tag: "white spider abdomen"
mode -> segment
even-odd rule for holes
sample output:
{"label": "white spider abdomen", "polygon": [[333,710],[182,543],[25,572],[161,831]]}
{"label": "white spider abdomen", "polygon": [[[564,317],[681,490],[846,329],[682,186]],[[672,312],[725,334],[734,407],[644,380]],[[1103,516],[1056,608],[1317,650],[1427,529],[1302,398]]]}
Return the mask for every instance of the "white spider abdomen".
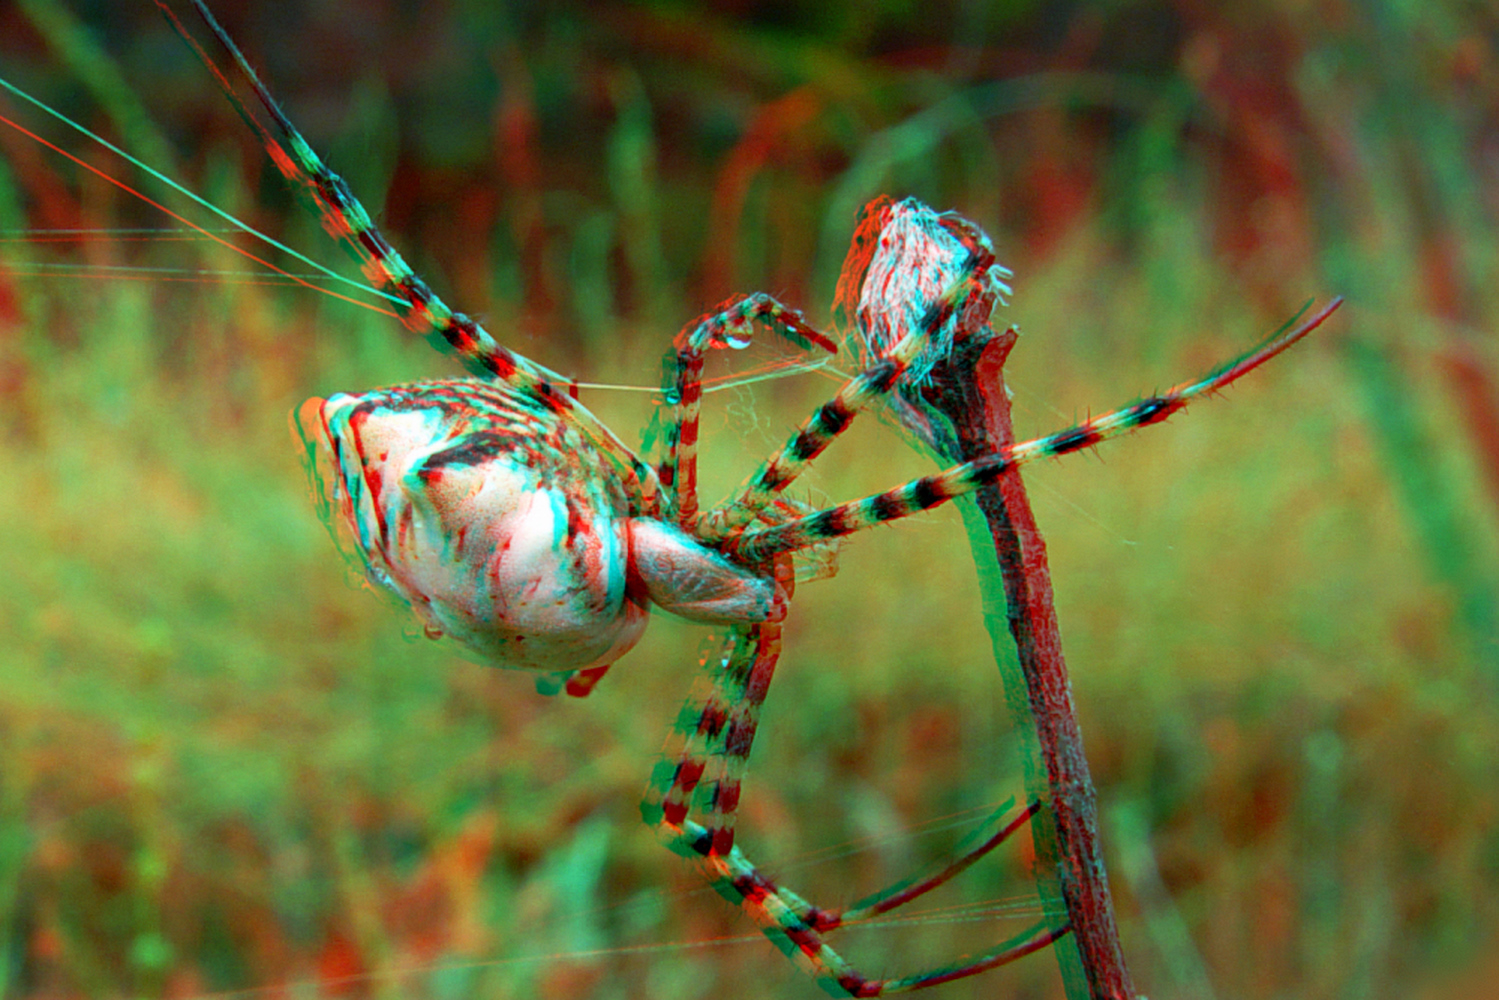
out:
{"label": "white spider abdomen", "polygon": [[493,412],[472,410],[473,400],[498,405],[474,387],[457,404],[431,392],[415,393],[399,388],[358,395],[339,395],[305,404],[297,419],[335,532],[348,538],[373,580],[409,604],[430,633],[445,633],[495,666],[552,671],[575,670],[609,663],[635,644],[648,620],[645,602],[628,594],[629,528],[626,514],[604,482],[558,474],[557,456],[540,451],[532,438],[516,434]]}

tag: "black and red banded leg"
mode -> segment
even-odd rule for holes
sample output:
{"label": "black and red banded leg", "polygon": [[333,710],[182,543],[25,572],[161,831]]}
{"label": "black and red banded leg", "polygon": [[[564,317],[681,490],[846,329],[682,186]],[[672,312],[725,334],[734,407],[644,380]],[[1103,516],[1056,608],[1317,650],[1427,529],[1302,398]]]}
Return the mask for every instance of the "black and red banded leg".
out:
{"label": "black and red banded leg", "polygon": [[1065,922],[1054,925],[1044,919],[977,957],[901,977],[866,977],[827,942],[827,936],[840,928],[875,919],[921,897],[949,881],[996,848],[1033,817],[1038,805],[1013,809],[998,830],[941,869],[921,879],[901,883],[846,911],[819,908],[761,873],[737,845],[724,849],[718,832],[684,816],[662,819],[661,828],[674,850],[695,860],[722,895],[739,900],[741,906],[778,949],[789,955],[833,995],[871,997],[917,990],[976,975],[1016,960],[1051,944],[1071,930]]}
{"label": "black and red banded leg", "polygon": [[[813,906],[797,894],[766,877],[736,847],[724,855],[709,851],[699,859],[700,866],[722,894],[739,897],[742,906],[778,948],[790,955],[831,993],[859,997],[872,997],[919,990],[986,972],[1046,947],[1070,931],[1066,921],[1053,925],[1046,918],[981,954],[946,966],[907,975],[881,978],[865,976],[827,943],[827,936],[838,929],[874,919],[919,898],[947,882],[985,856],[1031,819],[1037,809],[1037,804],[1012,810],[995,833],[931,875],[892,887],[863,904],[846,910],[829,910]],[[709,841],[689,820],[685,835],[690,842],[703,847]]]}
{"label": "black and red banded leg", "polygon": [[1342,303],[1337,298],[1298,325],[1287,324],[1258,345],[1201,377],[1047,436],[1014,445],[880,493],[768,527],[747,528],[722,542],[721,549],[736,559],[751,562],[767,560],[823,542],[920,513],[982,488],[1007,470],[1041,459],[1061,456],[1086,449],[1141,428],[1161,423],[1195,400],[1223,388],[1294,345],[1329,317]]}
{"label": "black and red banded leg", "polygon": [[[703,852],[681,838],[682,825],[690,815],[698,819],[701,835],[708,837],[705,847],[723,854],[732,849],[742,782],[764,702],[780,656],[781,624],[770,621],[733,626],[721,650],[703,661],[704,673],[679,713],[641,807],[647,822],[658,827],[670,847],[692,857]],[[781,557],[770,568],[788,601],[794,589],[794,570],[789,557]]]}
{"label": "black and red banded leg", "polygon": [[[794,958],[831,992],[860,997],[915,990],[980,973],[1044,947],[1068,930],[1042,922],[975,959],[899,978],[873,978],[863,975],[826,942],[825,936],[841,927],[873,919],[897,909],[953,879],[1005,841],[1035,814],[1036,805],[1011,809],[993,835],[973,845],[945,867],[925,877],[903,882],[842,911],[816,907],[761,873],[735,843],[735,826],[745,767],[756,734],[760,713],[779,657],[781,630],[779,622],[735,626],[721,652],[704,661],[705,674],[680,713],[642,807],[643,815],[672,850],[694,861],[720,892],[738,903],[778,948]],[[789,559],[778,559],[774,570],[790,584]]]}
{"label": "black and red banded leg", "polygon": [[837,351],[833,341],[808,323],[801,312],[762,292],[725,301],[710,312],[689,323],[677,337],[667,361],[666,396],[673,406],[673,419],[668,431],[668,457],[658,473],[675,509],[677,525],[689,529],[697,518],[699,507],[696,460],[704,358],[710,349],[746,346],[754,324],[765,325],[799,348]]}

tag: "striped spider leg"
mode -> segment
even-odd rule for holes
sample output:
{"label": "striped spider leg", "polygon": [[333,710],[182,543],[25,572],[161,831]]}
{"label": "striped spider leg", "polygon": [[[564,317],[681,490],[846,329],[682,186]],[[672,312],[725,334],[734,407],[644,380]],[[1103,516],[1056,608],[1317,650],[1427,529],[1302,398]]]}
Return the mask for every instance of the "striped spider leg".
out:
{"label": "striped spider leg", "polygon": [[724,550],[748,562],[767,559],[925,511],[981,489],[1009,470],[1043,458],[1058,457],[1089,448],[1142,427],[1161,423],[1197,399],[1217,392],[1294,345],[1322,323],[1343,303],[1339,296],[1298,324],[1294,319],[1253,348],[1196,379],[1044,437],[1003,447],[991,454],[912,481],[885,492],[808,514],[776,525],[750,529],[724,544]]}
{"label": "striped spider leg", "polygon": [[[1030,821],[1040,804],[1004,809],[992,819],[999,827],[983,839],[972,835],[956,857],[940,870],[896,884],[841,910],[818,907],[763,874],[732,841],[740,784],[762,705],[780,653],[781,626],[778,621],[733,627],[719,659],[704,664],[706,671],[680,713],[641,810],[666,845],[695,864],[726,899],[736,900],[774,945],[816,979],[830,995],[869,997],[920,989],[979,974],[1037,951],[1067,933],[1069,925],[1050,926],[1044,921],[982,955],[942,968],[896,978],[869,978],[856,969],[826,942],[827,935],[839,928],[874,919],[928,893],[962,873]],[[778,574],[788,573],[789,561],[784,556],[775,561]]]}
{"label": "striped spider leg", "polygon": [[810,326],[800,312],[761,292],[741,298],[726,300],[713,310],[687,325],[678,336],[668,360],[667,399],[673,406],[673,417],[668,430],[668,456],[660,471],[660,478],[674,498],[675,520],[683,529],[691,529],[698,520],[696,450],[702,389],[701,376],[707,351],[714,348],[741,348],[747,346],[751,323],[758,321],[781,333],[787,339],[803,348],[818,347],[835,353],[834,342]]}
{"label": "striped spider leg", "polygon": [[298,416],[322,505],[374,581],[405,601],[432,634],[447,633],[490,664],[533,671],[548,685],[582,696],[639,639],[652,607],[727,629],[729,641],[682,712],[642,811],[671,846],[696,861],[782,947],[829,987],[856,997],[906,991],[972,975],[1043,947],[1069,929],[1044,923],[972,961],[900,978],[870,979],[857,972],[822,940],[830,930],[892,910],[958,875],[1031,818],[1038,804],[1021,807],[942,870],[840,911],[817,908],[763,876],[733,843],[741,779],[779,651],[781,626],[794,586],[793,555],[975,491],[1015,465],[1084,448],[1166,417],[1283,351],[1323,320],[1337,303],[1207,376],[1045,438],[1014,446],[875,496],[819,511],[784,496],[785,489],[863,410],[883,401],[940,339],[982,326],[1007,290],[986,240],[973,227],[954,226],[967,255],[958,278],[934,296],[920,319],[825,404],[727,501],[700,513],[696,479],[697,418],[703,357],[709,349],[739,346],[758,323],[803,348],[833,346],[797,313],[764,295],[729,302],[686,328],[676,341],[669,392],[675,406],[667,459],[658,471],[642,460],[566,391],[564,379],[500,345],[474,321],[449,309],[388,245],[342,180],[325,166],[290,123],[201,0],[190,0],[271,122],[267,126],[161,0],[156,0],[216,78],[290,184],[310,200],[328,230],[360,261],[366,277],[396,303],[404,323],[461,358],[479,378],[433,380],[309,401]]}

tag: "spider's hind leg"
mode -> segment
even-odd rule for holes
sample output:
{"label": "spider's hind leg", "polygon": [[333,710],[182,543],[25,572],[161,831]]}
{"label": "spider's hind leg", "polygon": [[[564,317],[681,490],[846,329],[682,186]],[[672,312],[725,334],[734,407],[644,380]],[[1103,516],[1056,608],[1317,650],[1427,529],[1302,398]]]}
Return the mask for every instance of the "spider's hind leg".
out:
{"label": "spider's hind leg", "polygon": [[703,663],[707,670],[680,711],[642,803],[642,817],[655,828],[667,846],[683,856],[696,857],[708,853],[726,854],[732,851],[741,781],[758,724],[761,707],[778,659],[780,644],[780,622],[765,622],[731,627],[724,653]]}
{"label": "spider's hind leg", "polygon": [[683,824],[678,841],[680,853],[694,852],[701,869],[723,896],[740,904],[777,948],[792,957],[833,996],[872,997],[923,989],[986,972],[1045,947],[1072,930],[1067,921],[1053,927],[1044,919],[982,954],[949,965],[904,976],[873,978],[863,975],[825,941],[833,930],[876,918],[922,896],[960,874],[1030,820],[1038,804],[1012,811],[1006,823],[994,834],[932,875],[893,886],[844,911],[819,908],[762,874],[737,845],[724,854],[711,849],[712,834],[689,819]]}
{"label": "spider's hind leg", "polygon": [[[1036,805],[1013,810],[999,830],[932,875],[896,885],[844,911],[819,908],[765,876],[734,843],[734,828],[743,774],[780,648],[779,621],[734,626],[723,653],[704,664],[708,672],[681,711],[642,806],[642,814],[672,850],[694,861],[721,893],[744,909],[778,948],[794,958],[833,995],[872,996],[918,989],[983,972],[1046,946],[1069,929],[1041,923],[974,960],[905,977],[885,979],[865,977],[825,941],[825,936],[839,927],[877,917],[927,893],[963,872],[1032,818]],[[777,559],[777,577],[789,579],[789,562]]]}

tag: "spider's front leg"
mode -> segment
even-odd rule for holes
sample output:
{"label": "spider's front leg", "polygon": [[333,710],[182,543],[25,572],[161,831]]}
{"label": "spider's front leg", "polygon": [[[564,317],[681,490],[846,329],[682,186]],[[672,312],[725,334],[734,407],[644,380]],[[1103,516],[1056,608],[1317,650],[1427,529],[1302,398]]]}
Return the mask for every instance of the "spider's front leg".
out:
{"label": "spider's front leg", "polygon": [[[932,219],[949,234],[946,238],[962,254],[953,267],[933,273],[908,246],[894,253],[899,262],[893,273],[914,287],[890,292],[910,299],[909,312],[898,325],[887,324],[872,334],[867,366],[815,412],[784,445],[754,472],[736,496],[704,515],[696,533],[713,542],[734,541],[851,423],[859,413],[887,398],[899,385],[920,383],[930,368],[931,360],[988,323],[991,312],[1011,292],[1005,281],[1011,273],[996,261],[985,236],[965,220],[946,213]],[[881,250],[891,249],[889,237],[880,234]]]}
{"label": "spider's front leg", "polygon": [[833,341],[809,324],[801,312],[762,292],[740,298],[731,298],[686,326],[678,336],[667,362],[666,394],[673,405],[673,418],[668,432],[667,457],[658,474],[673,503],[676,523],[689,529],[698,518],[696,456],[702,388],[701,377],[706,352],[716,348],[741,349],[748,346],[755,322],[769,327],[803,350],[817,347],[832,353],[837,351]]}
{"label": "spider's front leg", "polygon": [[[1068,925],[1053,927],[1043,922],[982,955],[950,966],[898,978],[873,978],[863,975],[826,942],[826,936],[837,928],[875,918],[925,894],[955,877],[1029,821],[1038,806],[1011,809],[997,832],[968,848],[949,865],[921,879],[905,882],[842,911],[819,908],[765,876],[734,843],[734,827],[744,769],[780,650],[780,622],[735,625],[721,658],[705,663],[707,673],[682,709],[642,806],[643,815],[670,848],[694,861],[721,893],[739,904],[779,949],[795,958],[830,994],[864,997],[914,990],[974,975],[1044,947],[1068,931]],[[776,576],[789,581],[789,560],[778,558]]]}

